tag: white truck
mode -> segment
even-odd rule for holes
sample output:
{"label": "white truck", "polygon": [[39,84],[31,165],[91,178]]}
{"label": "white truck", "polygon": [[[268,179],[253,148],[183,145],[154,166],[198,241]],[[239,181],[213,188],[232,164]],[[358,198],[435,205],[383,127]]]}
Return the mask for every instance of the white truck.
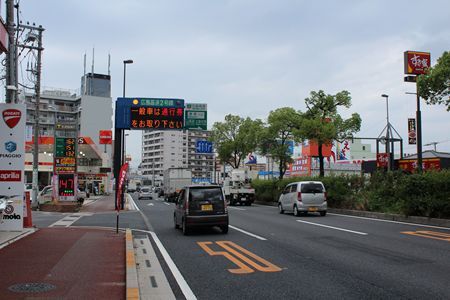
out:
{"label": "white truck", "polygon": [[192,171],[187,168],[169,168],[164,171],[163,178],[163,183],[164,197],[166,201],[170,202],[174,202],[177,194],[182,188],[191,184],[192,182]]}
{"label": "white truck", "polygon": [[255,190],[251,186],[251,178],[248,169],[233,169],[228,175],[225,179],[223,185],[225,196],[230,205],[235,205],[238,203],[242,205],[244,204],[250,206],[254,202],[255,196]]}

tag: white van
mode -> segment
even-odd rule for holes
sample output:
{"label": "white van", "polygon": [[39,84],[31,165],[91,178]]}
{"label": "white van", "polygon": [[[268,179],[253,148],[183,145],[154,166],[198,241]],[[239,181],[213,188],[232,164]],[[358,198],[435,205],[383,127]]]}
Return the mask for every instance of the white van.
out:
{"label": "white van", "polygon": [[305,214],[309,212],[319,212],[321,216],[325,216],[327,211],[327,197],[326,190],[322,182],[318,181],[303,181],[299,182],[294,182],[287,185],[280,196],[278,204],[279,211],[282,215],[285,211],[293,212],[295,216],[299,216],[301,212]]}

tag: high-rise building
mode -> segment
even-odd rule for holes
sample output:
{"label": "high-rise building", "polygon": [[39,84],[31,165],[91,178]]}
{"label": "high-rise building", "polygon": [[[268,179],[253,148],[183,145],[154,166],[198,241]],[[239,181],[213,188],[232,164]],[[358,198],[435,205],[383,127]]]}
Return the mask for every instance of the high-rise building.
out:
{"label": "high-rise building", "polygon": [[198,130],[168,131],[156,131],[144,130],[142,134],[142,160],[141,165],[142,175],[152,179],[156,187],[162,184],[164,170],[171,168],[190,168],[192,171],[193,182],[206,182],[211,180],[213,175],[213,168],[214,156],[211,154],[202,154],[196,152],[196,140],[207,140],[211,132]]}

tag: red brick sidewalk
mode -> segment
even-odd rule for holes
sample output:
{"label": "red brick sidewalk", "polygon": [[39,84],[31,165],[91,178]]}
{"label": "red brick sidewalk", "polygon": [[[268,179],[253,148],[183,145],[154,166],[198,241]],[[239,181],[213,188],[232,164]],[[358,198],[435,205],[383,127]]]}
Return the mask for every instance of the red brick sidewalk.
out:
{"label": "red brick sidewalk", "polygon": [[[9,299],[121,299],[125,299],[125,238],[123,233],[116,234],[115,231],[94,229],[66,228],[45,228],[19,240],[0,250],[0,299]],[[38,288],[44,284],[51,284],[55,288],[45,292],[29,292],[12,291],[16,284],[38,283]]]}

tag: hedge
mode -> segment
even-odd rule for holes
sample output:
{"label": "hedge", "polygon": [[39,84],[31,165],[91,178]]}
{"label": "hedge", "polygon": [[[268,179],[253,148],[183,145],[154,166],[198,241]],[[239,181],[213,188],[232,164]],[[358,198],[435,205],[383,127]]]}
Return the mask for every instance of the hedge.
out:
{"label": "hedge", "polygon": [[450,171],[433,171],[420,174],[407,174],[400,172],[377,172],[370,177],[353,175],[319,177],[309,177],[287,178],[280,180],[254,180],[252,184],[256,192],[256,200],[263,202],[277,202],[284,187],[289,183],[297,181],[322,181],[326,188],[328,196],[328,207],[335,208],[354,209],[398,214],[442,218],[450,218]]}

